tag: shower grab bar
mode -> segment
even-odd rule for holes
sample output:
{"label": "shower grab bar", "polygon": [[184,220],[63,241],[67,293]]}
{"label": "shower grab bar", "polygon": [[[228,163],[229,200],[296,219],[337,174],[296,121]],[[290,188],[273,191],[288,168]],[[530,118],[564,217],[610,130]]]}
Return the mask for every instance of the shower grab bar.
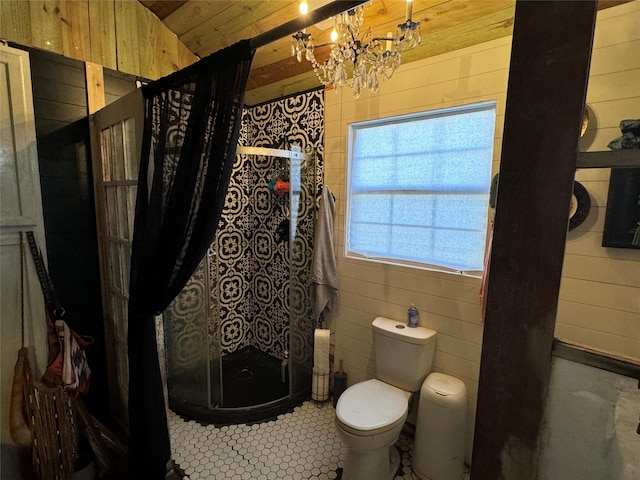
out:
{"label": "shower grab bar", "polygon": [[288,150],[272,148],[263,147],[241,146],[236,147],[236,154],[256,155],[260,155],[278,157],[293,159],[309,160],[313,157],[309,154],[294,150]]}

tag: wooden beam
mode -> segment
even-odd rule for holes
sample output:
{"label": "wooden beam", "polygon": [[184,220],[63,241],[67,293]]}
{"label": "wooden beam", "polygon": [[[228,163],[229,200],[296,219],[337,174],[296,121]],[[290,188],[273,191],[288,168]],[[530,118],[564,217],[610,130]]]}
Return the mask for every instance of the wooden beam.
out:
{"label": "wooden beam", "polygon": [[117,46],[114,1],[100,1],[98,2],[87,2],[89,18],[90,58],[84,59],[99,64],[106,68],[114,70],[118,68],[116,45]]}
{"label": "wooden beam", "polygon": [[89,114],[93,114],[105,106],[106,101],[105,97],[105,93],[103,69],[101,65],[89,62],[85,62],[85,72],[87,88],[87,105]]}
{"label": "wooden beam", "polygon": [[596,17],[596,2],[555,0],[541,1],[519,0],[516,5],[501,161],[482,352],[471,474],[471,480],[537,480],[538,474],[539,446],[551,366],[551,354],[567,227],[566,213],[571,199],[579,133],[588,78],[593,34]]}

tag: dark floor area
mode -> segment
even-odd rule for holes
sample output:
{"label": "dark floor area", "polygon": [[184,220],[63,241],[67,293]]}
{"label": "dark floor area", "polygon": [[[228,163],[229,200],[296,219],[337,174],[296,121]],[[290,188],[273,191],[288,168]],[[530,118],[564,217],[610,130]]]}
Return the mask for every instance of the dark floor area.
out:
{"label": "dark floor area", "polygon": [[286,369],[285,382],[282,382],[281,360],[280,360],[253,347],[246,347],[224,356],[222,360],[223,384],[223,393],[222,404],[223,408],[247,407],[271,402],[280,399],[289,395],[289,383],[288,368]]}

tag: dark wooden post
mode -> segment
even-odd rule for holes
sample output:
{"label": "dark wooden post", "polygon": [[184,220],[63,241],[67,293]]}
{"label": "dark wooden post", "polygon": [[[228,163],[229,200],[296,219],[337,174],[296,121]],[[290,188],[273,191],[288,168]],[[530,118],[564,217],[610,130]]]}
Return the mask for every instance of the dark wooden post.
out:
{"label": "dark wooden post", "polygon": [[471,476],[471,480],[537,480],[540,437],[551,367],[551,353],[578,142],[587,84],[597,2],[556,0],[538,1],[517,0],[516,6],[494,234],[482,354]]}

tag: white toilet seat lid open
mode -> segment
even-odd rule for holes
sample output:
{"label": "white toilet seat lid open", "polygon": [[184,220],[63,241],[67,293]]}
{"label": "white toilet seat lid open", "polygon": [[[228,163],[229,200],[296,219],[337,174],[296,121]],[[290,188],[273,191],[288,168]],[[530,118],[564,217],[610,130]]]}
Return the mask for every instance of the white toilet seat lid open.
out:
{"label": "white toilet seat lid open", "polygon": [[375,379],[358,383],[350,387],[340,396],[336,408],[336,413],[338,420],[347,426],[360,431],[368,431],[383,428],[399,421],[407,412],[410,393]]}

